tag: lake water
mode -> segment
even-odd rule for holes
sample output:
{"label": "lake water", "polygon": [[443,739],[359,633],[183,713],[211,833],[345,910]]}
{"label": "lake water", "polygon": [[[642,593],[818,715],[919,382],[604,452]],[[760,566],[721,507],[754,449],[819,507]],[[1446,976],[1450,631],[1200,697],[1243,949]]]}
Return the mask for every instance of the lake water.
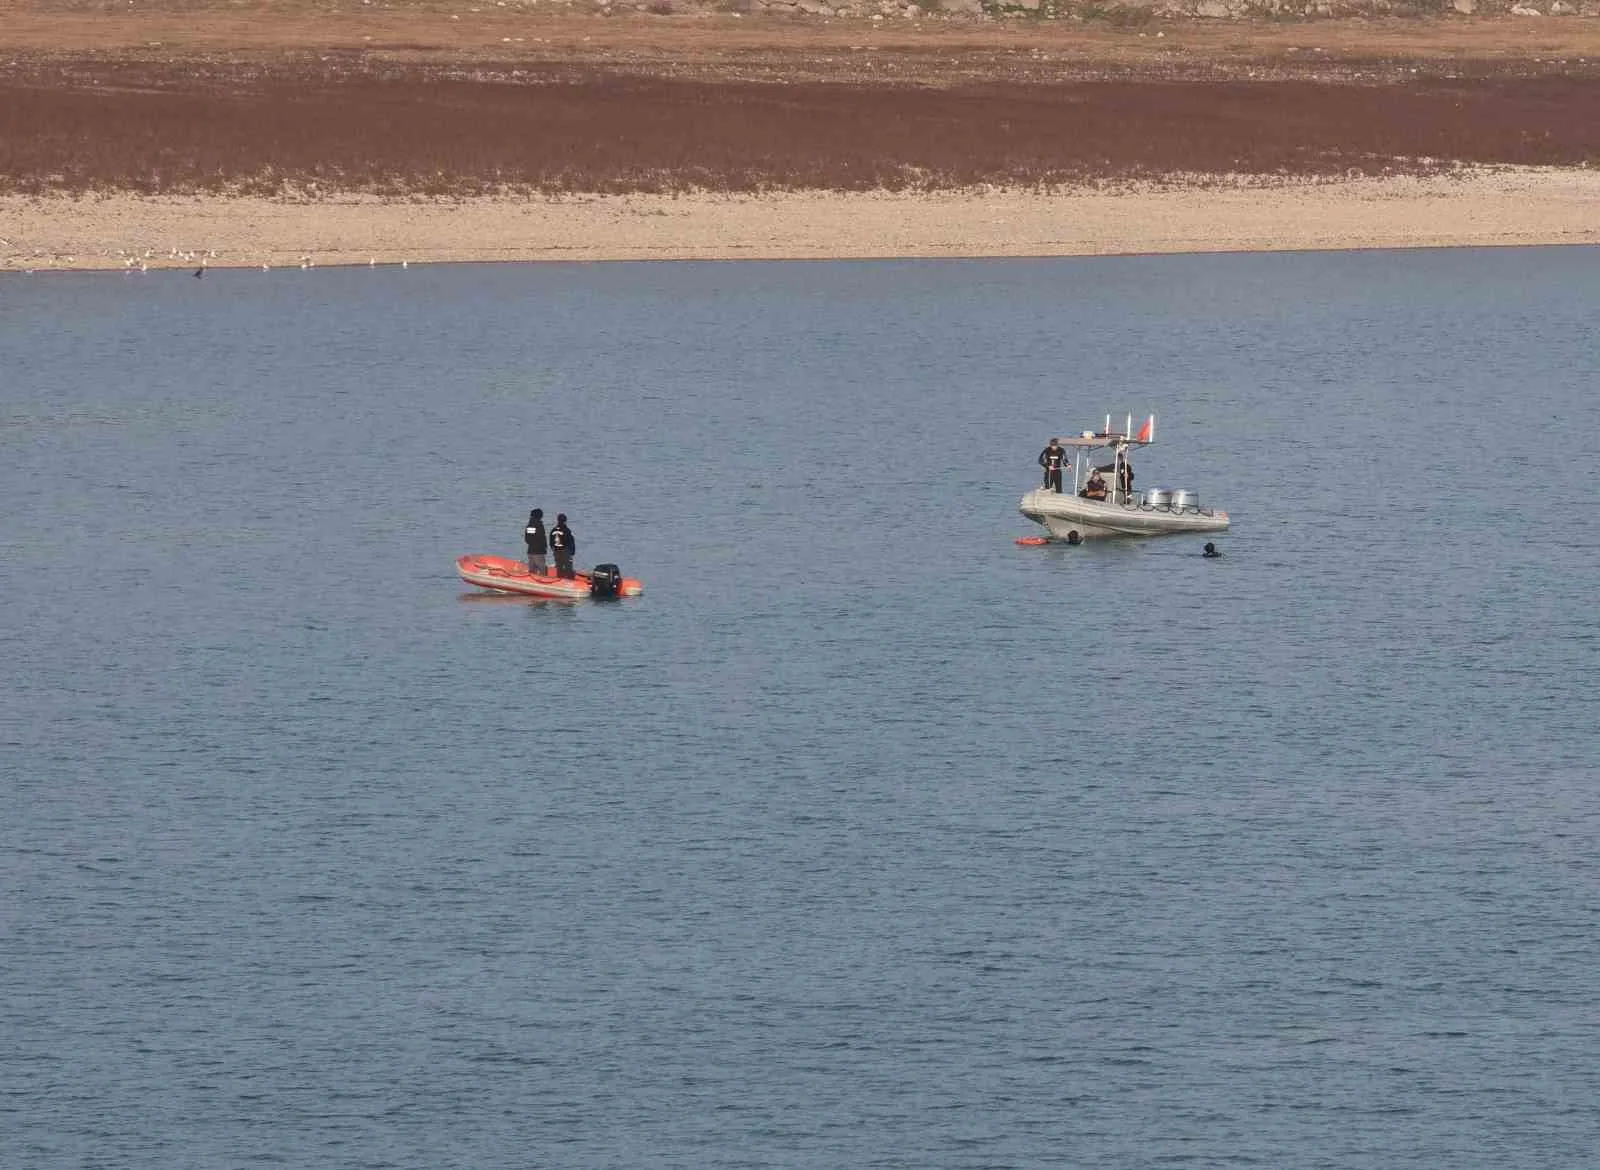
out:
{"label": "lake water", "polygon": [[[0,278],[0,658],[0,1165],[17,1168],[411,1167],[1577,1167],[1600,1149],[1600,779],[1596,346],[1600,251],[1577,249],[968,262],[471,267]],[[1016,505],[1048,437],[1155,410],[1158,443],[1135,459],[1141,486],[1190,487],[1234,517],[1219,561],[1200,558],[1201,537],[1028,550]],[[515,554],[531,506],[569,513],[583,564],[613,560],[648,586],[640,600],[575,606],[473,596],[452,573],[461,552]]]}

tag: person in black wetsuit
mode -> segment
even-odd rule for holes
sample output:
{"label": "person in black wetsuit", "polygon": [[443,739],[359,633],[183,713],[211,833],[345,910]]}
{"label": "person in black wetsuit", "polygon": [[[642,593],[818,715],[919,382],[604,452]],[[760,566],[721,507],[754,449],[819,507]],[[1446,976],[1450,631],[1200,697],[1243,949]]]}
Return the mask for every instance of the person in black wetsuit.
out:
{"label": "person in black wetsuit", "polygon": [[1043,488],[1059,493],[1062,491],[1062,470],[1066,454],[1065,449],[1061,446],[1059,437],[1052,437],[1049,444],[1039,455],[1038,462],[1044,470]]}
{"label": "person in black wetsuit", "polygon": [[524,532],[529,572],[539,575],[545,575],[547,571],[546,559],[547,541],[542,509],[535,508],[531,512]]}
{"label": "person in black wetsuit", "polygon": [[1214,542],[1207,542],[1204,547],[1203,554],[1204,558],[1216,558],[1222,555],[1216,548]]}
{"label": "person in black wetsuit", "polygon": [[558,514],[556,525],[549,532],[550,549],[555,563],[556,576],[565,579],[574,579],[573,557],[577,548],[575,539],[567,524],[567,518],[565,513]]}

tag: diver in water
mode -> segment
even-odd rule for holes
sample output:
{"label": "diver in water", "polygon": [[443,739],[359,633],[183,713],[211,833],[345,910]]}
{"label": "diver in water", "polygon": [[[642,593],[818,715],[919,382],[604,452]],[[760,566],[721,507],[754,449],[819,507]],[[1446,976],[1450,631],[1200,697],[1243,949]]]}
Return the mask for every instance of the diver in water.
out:
{"label": "diver in water", "polygon": [[555,562],[556,576],[563,579],[574,579],[573,559],[576,549],[575,539],[567,524],[567,518],[565,513],[558,514],[556,525],[549,532],[550,549]]}
{"label": "diver in water", "polygon": [[1215,543],[1207,542],[1204,547],[1203,553],[1203,557],[1208,558],[1218,558],[1223,555],[1216,549]]}
{"label": "diver in water", "polygon": [[1066,454],[1065,449],[1061,446],[1059,437],[1052,437],[1048,446],[1039,454],[1038,461],[1044,472],[1043,488],[1059,493],[1062,491],[1062,470]]}
{"label": "diver in water", "polygon": [[1069,530],[1066,539],[1066,543],[1075,546],[1082,543],[1082,538],[1078,530]]}
{"label": "diver in water", "polygon": [[546,559],[547,541],[542,509],[535,508],[530,513],[524,534],[527,551],[527,560],[529,572],[538,575],[545,575],[547,571]]}

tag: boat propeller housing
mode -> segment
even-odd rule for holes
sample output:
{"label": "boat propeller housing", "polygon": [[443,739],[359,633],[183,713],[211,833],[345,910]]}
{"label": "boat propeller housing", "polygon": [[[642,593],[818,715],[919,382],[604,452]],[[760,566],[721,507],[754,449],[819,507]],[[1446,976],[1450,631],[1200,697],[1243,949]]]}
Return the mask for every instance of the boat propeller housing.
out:
{"label": "boat propeller housing", "polygon": [[623,578],[621,571],[615,563],[597,564],[590,573],[590,596],[596,598],[615,598],[620,595]]}

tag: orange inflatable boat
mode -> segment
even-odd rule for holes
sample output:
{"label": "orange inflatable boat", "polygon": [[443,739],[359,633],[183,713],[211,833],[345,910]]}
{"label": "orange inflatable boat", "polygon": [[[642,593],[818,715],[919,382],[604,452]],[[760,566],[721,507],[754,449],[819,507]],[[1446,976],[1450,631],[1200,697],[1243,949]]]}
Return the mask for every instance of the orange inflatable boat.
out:
{"label": "orange inflatable boat", "polygon": [[547,574],[531,574],[524,562],[498,556],[471,554],[457,558],[458,575],[467,583],[498,592],[574,600],[588,597],[605,598],[639,596],[643,591],[643,582],[623,577],[616,565],[603,564],[569,579]]}

